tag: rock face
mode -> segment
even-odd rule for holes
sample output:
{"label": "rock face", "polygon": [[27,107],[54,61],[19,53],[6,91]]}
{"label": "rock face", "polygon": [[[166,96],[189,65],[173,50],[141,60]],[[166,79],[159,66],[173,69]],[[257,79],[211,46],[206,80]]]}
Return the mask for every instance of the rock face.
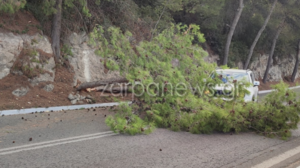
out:
{"label": "rock face", "polygon": [[[43,73],[38,76],[33,78],[34,79],[30,79],[31,84],[36,85],[40,83],[41,82],[45,82],[49,81],[53,82],[55,77],[55,72],[54,68],[55,66],[55,62],[53,57],[52,57],[46,62],[48,63],[38,63],[34,62],[30,64],[30,67],[37,67],[37,66],[42,68],[45,72],[49,72],[47,73]],[[38,55],[37,57],[39,57]]]}
{"label": "rock face", "polygon": [[68,56],[69,61],[70,63],[73,67],[75,72],[74,81],[74,85],[76,85],[76,81],[78,80],[82,82],[89,82],[106,79],[111,78],[116,78],[120,77],[120,76],[119,72],[115,71],[107,71],[104,66],[100,61],[102,58],[94,53],[95,49],[88,45],[88,36],[85,34],[80,34],[73,33],[65,42],[65,44],[68,44],[71,48],[73,55],[74,56]]}
{"label": "rock face", "polygon": [[[293,72],[294,66],[296,61],[295,56],[289,56],[287,57],[281,58],[275,57],[270,69],[269,72],[268,81],[279,81],[283,79],[284,77],[291,76],[292,72]],[[263,78],[265,71],[269,55],[260,55],[259,57],[255,58],[253,62],[250,64],[249,69],[253,70],[256,78]],[[296,76],[296,78],[300,77],[300,70],[298,67],[298,72]]]}
{"label": "rock face", "polygon": [[6,34],[2,33],[0,33],[0,79],[4,78],[6,76],[10,73],[10,69],[13,65],[14,62],[16,58],[20,53],[22,49],[23,45],[23,38],[22,40],[21,36],[15,36],[14,34],[10,33]]}
{"label": "rock face", "polygon": [[19,97],[23,96],[27,94],[29,90],[29,88],[22,87],[20,88],[19,88],[13,91],[12,94]]}
{"label": "rock face", "polygon": [[205,61],[209,63],[217,63],[221,60],[220,59],[218,55],[214,55],[210,54],[210,55],[204,58],[204,62]]}
{"label": "rock face", "polygon": [[71,92],[68,96],[68,98],[73,105],[77,103],[85,103],[83,102],[89,103],[93,103],[94,100],[93,99],[90,95],[86,96],[79,95],[78,93],[73,95]]}
{"label": "rock face", "polygon": [[[6,76],[11,72],[19,75],[24,74],[18,70],[12,69],[12,67],[17,60],[22,50],[26,49],[27,51],[31,51],[29,63],[25,64],[21,66],[26,66],[30,69],[38,67],[43,71],[48,73],[41,73],[37,76],[31,79],[30,78],[30,82],[35,85],[43,81],[49,81],[54,82],[55,72],[53,69],[55,66],[54,58],[52,56],[52,50],[51,45],[47,37],[42,35],[38,34],[32,36],[26,35],[15,35],[12,33],[0,33],[0,80]],[[45,55],[50,55],[50,57],[44,62],[41,61],[41,51]]]}
{"label": "rock face", "polygon": [[43,89],[48,92],[50,92],[54,89],[54,85],[53,84],[50,84],[46,85]]}

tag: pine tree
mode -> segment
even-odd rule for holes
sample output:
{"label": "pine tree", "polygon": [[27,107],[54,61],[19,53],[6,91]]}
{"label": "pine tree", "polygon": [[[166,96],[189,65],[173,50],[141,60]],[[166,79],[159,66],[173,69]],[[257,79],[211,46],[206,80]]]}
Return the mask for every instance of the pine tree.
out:
{"label": "pine tree", "polygon": [[243,10],[244,6],[244,2],[243,0],[239,0],[239,8],[237,10],[236,14],[232,23],[230,26],[230,30],[228,34],[225,47],[225,51],[223,60],[223,64],[221,65],[227,65],[229,52],[231,42],[232,38],[233,35],[237,24],[239,20]]}
{"label": "pine tree", "polygon": [[249,55],[248,53],[247,59],[244,66],[244,69],[247,69],[251,59],[254,49],[260,37],[268,23],[274,9],[277,3],[277,0],[274,0],[273,4],[269,13],[267,17],[264,22],[263,26],[261,28],[258,32],[250,48]]}
{"label": "pine tree", "polygon": [[[90,17],[91,15],[89,10],[87,6],[87,0],[77,0],[79,1],[73,0],[46,0],[42,1],[29,1],[29,9],[34,11],[34,13],[38,13],[37,15],[42,15],[43,19],[45,14],[47,17],[52,15],[51,40],[52,38],[52,49],[55,56],[55,60],[58,61],[61,57],[60,50],[61,28],[61,24],[64,12],[64,11],[68,11],[70,9],[77,9],[80,14],[82,17],[81,13],[86,17]],[[82,8],[81,9],[80,12],[77,8],[78,6]],[[37,7],[38,9],[39,7],[39,12],[35,11]],[[97,0],[96,3],[99,3],[99,0]],[[42,10],[42,14],[41,14],[40,9]]]}
{"label": "pine tree", "polygon": [[300,58],[300,40],[298,40],[297,51],[295,58],[296,58],[294,69],[291,77],[291,81],[294,82],[295,82],[295,79],[298,71]]}
{"label": "pine tree", "polygon": [[[94,29],[90,36],[90,45],[97,47],[96,53],[108,61],[111,69],[118,69],[134,86],[132,91],[137,95],[134,104],[130,105],[122,104],[119,109],[116,115],[108,117],[106,121],[110,128],[116,132],[132,134],[149,133],[156,127],[170,128],[175,131],[183,130],[193,133],[210,133],[214,131],[228,132],[233,131],[238,132],[242,131],[253,130],[261,134],[272,137],[276,136],[286,138],[290,136],[290,129],[296,128],[299,120],[299,108],[295,93],[287,89],[286,85],[282,83],[274,87],[276,91],[267,96],[266,100],[261,103],[256,103],[252,102],[246,103],[243,100],[244,95],[248,93],[245,88],[251,84],[244,81],[239,82],[235,82],[235,88],[232,94],[232,101],[225,101],[221,99],[212,98],[214,90],[210,85],[214,86],[223,82],[218,78],[210,78],[217,65],[206,63],[203,59],[207,54],[201,47],[194,45],[195,39],[204,43],[205,40],[199,30],[199,27],[195,25],[186,26],[182,25],[173,25],[149,41],[144,41],[133,47],[129,41],[131,35],[130,31],[123,34],[118,28],[111,27],[106,31],[100,26]],[[175,58],[178,60],[178,64],[173,64]],[[287,105],[281,104],[286,101]],[[109,33],[109,37],[104,35]]]}

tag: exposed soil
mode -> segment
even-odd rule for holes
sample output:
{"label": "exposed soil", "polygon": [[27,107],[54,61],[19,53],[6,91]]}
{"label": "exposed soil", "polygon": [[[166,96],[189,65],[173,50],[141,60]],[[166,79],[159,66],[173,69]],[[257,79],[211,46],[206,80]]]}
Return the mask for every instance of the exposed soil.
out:
{"label": "exposed soil", "polygon": [[13,32],[15,34],[24,34],[33,35],[39,32],[41,32],[41,27],[40,23],[36,20],[30,12],[26,11],[18,11],[17,13],[13,15],[0,13],[0,32],[5,33],[9,32]]}
{"label": "exposed soil", "polygon": [[[32,86],[25,75],[16,75],[10,74],[4,78],[0,80],[0,110],[40,107],[60,106],[67,105],[71,105],[71,104],[67,97],[71,93],[76,94],[76,89],[72,87],[73,77],[74,74],[68,71],[68,69],[63,67],[56,68],[55,82],[43,82],[36,86]],[[100,92],[90,92],[82,91],[78,93],[81,95],[91,95],[97,103],[112,102],[119,100],[127,101],[133,99],[129,93],[127,96],[119,95],[113,96],[109,94],[103,94]],[[19,97],[13,95],[12,92],[21,87],[28,87],[30,90],[25,96]],[[52,92],[48,92],[43,89],[45,85],[49,84],[51,83],[55,86]],[[86,104],[88,102],[83,102]]]}

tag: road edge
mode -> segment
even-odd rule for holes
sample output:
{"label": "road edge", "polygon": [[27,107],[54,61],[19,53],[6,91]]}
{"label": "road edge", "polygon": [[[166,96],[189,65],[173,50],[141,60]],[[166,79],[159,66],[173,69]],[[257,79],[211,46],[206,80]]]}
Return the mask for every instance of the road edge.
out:
{"label": "road edge", "polygon": [[[121,103],[115,102],[111,102],[113,103],[108,103],[90,104],[78,105],[60,106],[50,107],[46,108],[44,107],[38,108],[34,108],[20,109],[6,110],[0,111],[0,116],[9,115],[27,114],[34,113],[52,112],[56,111],[71,110],[90,108],[108,107],[115,106],[117,106]],[[124,102],[130,104],[133,102]]]}

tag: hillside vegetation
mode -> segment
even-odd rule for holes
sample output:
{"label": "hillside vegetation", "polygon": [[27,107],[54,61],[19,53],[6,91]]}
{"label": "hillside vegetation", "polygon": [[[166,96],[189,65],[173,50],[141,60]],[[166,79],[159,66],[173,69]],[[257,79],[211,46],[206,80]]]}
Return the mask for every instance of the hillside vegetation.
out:
{"label": "hillside vegetation", "polygon": [[[280,56],[291,54],[296,54],[296,50],[300,36],[299,23],[300,11],[299,13],[300,2],[296,0],[260,0],[256,1],[244,0],[216,0],[212,1],[208,0],[95,0],[47,0],[43,1],[25,0],[0,0],[0,11],[3,13],[13,13],[19,9],[31,11],[35,16],[44,26],[44,31],[50,35],[53,29],[59,25],[50,27],[56,18],[52,15],[58,12],[56,4],[62,3],[61,22],[61,34],[64,35],[74,31],[82,31],[91,32],[97,23],[105,28],[112,26],[117,26],[124,32],[127,30],[133,33],[133,36],[136,43],[142,40],[149,40],[169,26],[173,23],[195,24],[201,26],[201,31],[205,36],[208,45],[212,48],[215,53],[221,56],[221,60],[220,64],[226,64],[234,68],[236,62],[241,61],[245,64],[251,52],[250,49],[254,50],[253,58],[259,53],[270,53],[275,35],[279,33],[273,55]],[[224,62],[224,58],[228,41],[230,41],[228,53],[228,61]],[[232,40],[228,37],[233,29]],[[241,11],[241,15],[237,18],[238,11]],[[234,27],[234,21],[238,22]],[[256,38],[260,32],[259,38]]]}

